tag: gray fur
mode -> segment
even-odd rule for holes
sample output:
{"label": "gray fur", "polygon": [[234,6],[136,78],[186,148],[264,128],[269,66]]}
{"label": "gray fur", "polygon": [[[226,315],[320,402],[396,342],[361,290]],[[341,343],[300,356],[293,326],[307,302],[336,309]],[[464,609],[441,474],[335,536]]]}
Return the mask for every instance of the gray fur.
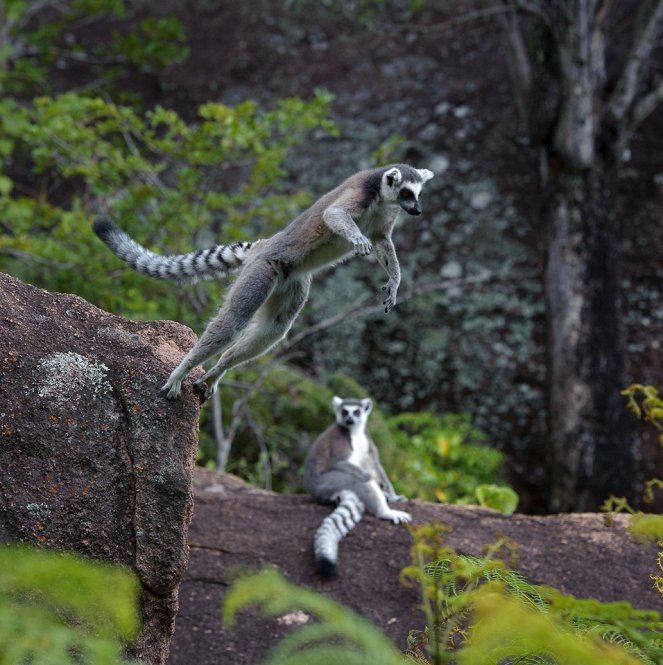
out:
{"label": "gray fur", "polygon": [[[310,494],[321,503],[339,503],[334,511],[324,520],[314,536],[314,550],[316,563],[320,572],[324,577],[331,578],[337,575],[338,542],[359,522],[365,509],[382,519],[397,523],[411,521],[410,513],[391,509],[387,502],[404,501],[404,497],[397,495],[380,462],[378,451],[367,430],[367,420],[372,407],[371,400],[357,400],[334,397],[333,401],[336,423],[319,436],[308,451],[304,467],[304,482]],[[355,448],[364,445],[363,449]]]}
{"label": "gray fur", "polygon": [[323,196],[282,230],[270,238],[250,243],[223,245],[180,256],[162,257],[142,247],[106,219],[95,223],[95,231],[116,254],[135,269],[153,276],[177,280],[219,277],[239,267],[240,271],[217,315],[209,324],[197,342],[171,374],[162,390],[170,400],[179,397],[182,381],[195,367],[221,353],[219,360],[196,384],[201,390],[207,382],[203,395],[206,399],[216,392],[219,381],[227,370],[266,352],[285,336],[307,299],[313,273],[350,255],[366,256],[376,249],[376,257],[388,275],[384,304],[386,313],[394,307],[401,277],[396,253],[391,236],[398,213],[403,210],[412,215],[420,214],[419,194],[423,184],[433,176],[431,171],[399,164],[357,173]]}

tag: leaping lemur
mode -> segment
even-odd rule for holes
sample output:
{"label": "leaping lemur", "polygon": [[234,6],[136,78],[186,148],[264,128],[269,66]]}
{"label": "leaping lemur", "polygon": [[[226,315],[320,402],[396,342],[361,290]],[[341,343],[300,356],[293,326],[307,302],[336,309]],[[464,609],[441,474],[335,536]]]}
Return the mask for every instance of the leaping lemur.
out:
{"label": "leaping lemur", "polygon": [[335,396],[332,401],[336,422],[316,439],[309,450],[304,464],[304,484],[314,499],[323,503],[338,503],[334,511],[323,520],[314,537],[314,551],[316,563],[321,576],[327,579],[335,578],[338,574],[338,543],[360,520],[365,509],[382,519],[398,523],[411,521],[411,514],[402,511],[391,509],[387,502],[405,501],[405,497],[396,494],[379,460],[379,453],[367,429],[367,420],[373,406],[370,399],[345,399]]}
{"label": "leaping lemur", "polygon": [[419,198],[422,187],[434,174],[427,169],[416,169],[403,163],[358,172],[324,195],[292,221],[286,228],[267,239],[216,246],[183,255],[161,256],[148,250],[136,242],[106,217],[96,220],[93,227],[95,232],[116,255],[139,272],[156,277],[178,281],[220,278],[237,269],[239,274],[217,315],[211,320],[197,342],[173,371],[161,391],[170,399],[178,399],[183,380],[197,366],[220,353],[220,359],[196,383],[206,400],[215,393],[219,382],[227,370],[265,353],[285,336],[307,299],[313,273],[350,255],[368,256],[375,246],[377,260],[387,273],[385,312],[394,307],[401,278],[399,264],[391,237],[398,213],[402,210],[411,215],[421,215]]}

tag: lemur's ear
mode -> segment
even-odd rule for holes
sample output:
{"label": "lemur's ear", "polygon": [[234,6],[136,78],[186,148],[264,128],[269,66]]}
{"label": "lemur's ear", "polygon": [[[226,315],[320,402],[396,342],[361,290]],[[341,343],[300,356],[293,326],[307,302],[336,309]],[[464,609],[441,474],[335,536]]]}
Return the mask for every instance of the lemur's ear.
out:
{"label": "lemur's ear", "polygon": [[337,396],[333,396],[332,403],[334,410],[337,410],[342,403],[343,399]]}
{"label": "lemur's ear", "polygon": [[402,180],[402,175],[399,169],[394,167],[385,172],[384,177],[386,182],[389,187],[397,186]]}
{"label": "lemur's ear", "polygon": [[422,178],[423,182],[424,183],[433,178],[435,174],[431,171],[427,169],[417,169],[418,172]]}
{"label": "lemur's ear", "polygon": [[366,398],[361,400],[362,410],[368,414],[371,412],[372,408],[372,402],[370,399]]}

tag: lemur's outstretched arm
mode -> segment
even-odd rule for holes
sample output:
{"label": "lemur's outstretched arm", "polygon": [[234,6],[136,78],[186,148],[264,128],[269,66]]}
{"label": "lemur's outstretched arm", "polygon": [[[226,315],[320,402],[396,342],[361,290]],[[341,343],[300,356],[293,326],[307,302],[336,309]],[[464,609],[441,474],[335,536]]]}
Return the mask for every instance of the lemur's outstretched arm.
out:
{"label": "lemur's outstretched arm", "polygon": [[361,256],[369,255],[372,250],[372,245],[370,241],[361,231],[348,211],[343,208],[340,204],[334,204],[326,209],[322,215],[323,220],[329,229],[349,242],[353,245],[355,254]]}
{"label": "lemur's outstretched arm", "polygon": [[399,502],[407,500],[405,496],[396,494],[393,486],[380,462],[378,450],[374,443],[371,443],[370,455],[375,477],[387,500],[391,502]]}

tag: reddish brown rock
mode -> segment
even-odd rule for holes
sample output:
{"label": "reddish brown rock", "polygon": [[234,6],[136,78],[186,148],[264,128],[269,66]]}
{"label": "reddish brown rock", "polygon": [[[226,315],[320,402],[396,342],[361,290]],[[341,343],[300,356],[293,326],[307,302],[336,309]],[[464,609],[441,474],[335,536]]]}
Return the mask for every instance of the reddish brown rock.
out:
{"label": "reddish brown rock", "polygon": [[134,653],[149,663],[165,663],[177,608],[177,589],[188,559],[187,532],[192,510],[191,479],[197,445],[199,400],[188,382],[181,401],[170,402],[159,395],[159,387],[196,338],[188,328],[171,322],[133,322],[108,314],[73,295],[51,294],[0,273],[0,377],[0,541],[20,541],[77,552],[87,556],[128,565],[136,571],[142,586],[141,608],[144,626]]}

